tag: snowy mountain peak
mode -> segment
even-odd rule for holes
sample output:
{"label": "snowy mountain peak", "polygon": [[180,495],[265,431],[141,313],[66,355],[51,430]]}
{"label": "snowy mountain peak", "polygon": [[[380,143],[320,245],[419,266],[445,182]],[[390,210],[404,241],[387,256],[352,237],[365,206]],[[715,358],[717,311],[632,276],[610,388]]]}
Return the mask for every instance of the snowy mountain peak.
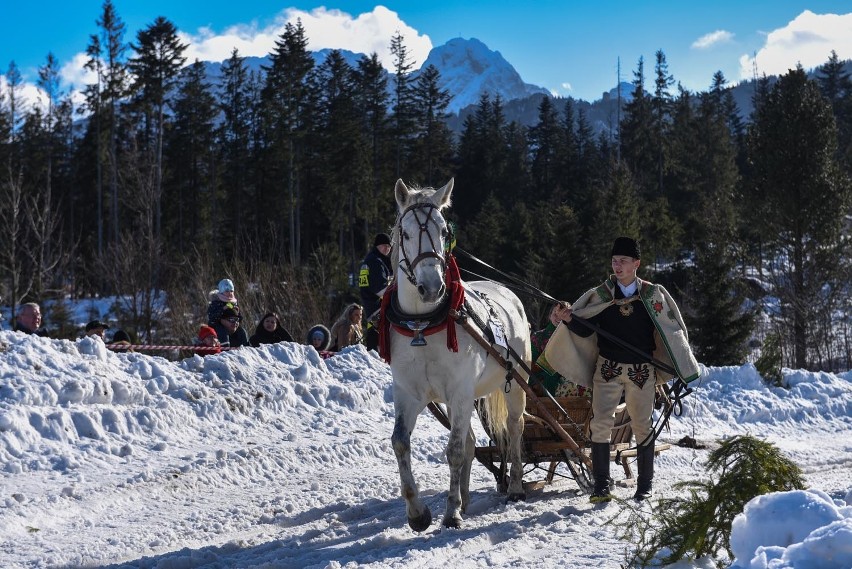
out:
{"label": "snowy mountain peak", "polygon": [[445,44],[432,49],[421,69],[434,65],[441,74],[441,87],[447,90],[454,96],[447,110],[456,113],[467,106],[477,104],[482,94],[487,92],[492,98],[498,94],[504,101],[520,98],[539,93],[550,94],[546,89],[525,83],[511,64],[507,62],[499,52],[491,50],[483,43],[475,38],[466,39],[460,37],[451,39]]}

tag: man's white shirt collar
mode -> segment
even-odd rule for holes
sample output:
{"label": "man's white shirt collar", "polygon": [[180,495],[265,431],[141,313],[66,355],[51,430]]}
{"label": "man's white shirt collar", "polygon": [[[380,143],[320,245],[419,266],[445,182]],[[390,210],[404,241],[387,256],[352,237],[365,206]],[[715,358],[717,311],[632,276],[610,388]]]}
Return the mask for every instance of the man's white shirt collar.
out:
{"label": "man's white shirt collar", "polygon": [[635,279],[630,285],[625,286],[618,282],[617,283],[626,299],[634,295],[638,288],[638,284]]}

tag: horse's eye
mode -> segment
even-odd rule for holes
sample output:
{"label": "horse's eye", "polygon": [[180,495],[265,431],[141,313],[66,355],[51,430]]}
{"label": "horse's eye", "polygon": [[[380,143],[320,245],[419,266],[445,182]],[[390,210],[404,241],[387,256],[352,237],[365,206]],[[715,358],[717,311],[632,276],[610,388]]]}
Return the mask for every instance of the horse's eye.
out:
{"label": "horse's eye", "polygon": [[409,238],[409,236],[406,231],[405,233],[404,230],[402,233],[403,239],[408,240]]}
{"label": "horse's eye", "polygon": [[443,228],[441,232],[442,238],[446,239],[448,237],[449,233],[449,231],[445,228]]}

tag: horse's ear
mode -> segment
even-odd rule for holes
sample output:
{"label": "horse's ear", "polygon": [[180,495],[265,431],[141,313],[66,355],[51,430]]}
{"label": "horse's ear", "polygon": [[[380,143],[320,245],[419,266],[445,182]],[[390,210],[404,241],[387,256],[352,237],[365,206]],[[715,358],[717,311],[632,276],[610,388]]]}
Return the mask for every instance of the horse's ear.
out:
{"label": "horse's ear", "polygon": [[450,205],[452,192],[454,184],[454,178],[451,178],[445,186],[436,191],[432,198],[437,206],[440,210],[446,206]]}
{"label": "horse's ear", "polygon": [[400,177],[397,181],[394,188],[395,198],[399,211],[403,210],[410,194],[409,190]]}

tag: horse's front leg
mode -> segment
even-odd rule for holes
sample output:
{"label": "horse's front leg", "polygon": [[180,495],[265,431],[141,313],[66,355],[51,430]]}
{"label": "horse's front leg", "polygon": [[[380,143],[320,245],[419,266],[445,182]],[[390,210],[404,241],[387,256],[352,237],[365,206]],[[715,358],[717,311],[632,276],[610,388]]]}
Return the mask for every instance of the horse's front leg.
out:
{"label": "horse's front leg", "polygon": [[[473,428],[469,426],[467,435],[463,440],[463,453],[464,459],[460,476],[460,499],[461,503],[460,510],[462,514],[466,513],[468,507],[470,502],[470,477],[472,468],[472,464],[475,457],[475,446],[476,442],[475,435]],[[447,410],[451,425],[454,422],[452,416],[451,411],[448,406]],[[449,461],[449,444],[447,449],[448,463]]]}
{"label": "horse's front leg", "polygon": [[406,502],[406,511],[409,525],[414,531],[421,532],[428,528],[432,520],[431,512],[428,507],[422,503],[417,485],[414,478],[411,466],[410,437],[415,425],[418,412],[412,412],[411,408],[407,408],[398,404],[399,398],[395,392],[395,400],[397,405],[395,426],[392,436],[392,444],[397,460],[401,486],[401,494]]}
{"label": "horse's front leg", "polygon": [[450,485],[448,495],[446,512],[443,521],[443,526],[456,528],[461,527],[462,521],[461,513],[467,506],[469,499],[469,486],[470,464],[468,457],[468,438],[471,434],[470,418],[473,410],[472,403],[459,408],[455,408],[451,414],[451,429],[448,444],[446,450],[446,455],[450,470]]}

